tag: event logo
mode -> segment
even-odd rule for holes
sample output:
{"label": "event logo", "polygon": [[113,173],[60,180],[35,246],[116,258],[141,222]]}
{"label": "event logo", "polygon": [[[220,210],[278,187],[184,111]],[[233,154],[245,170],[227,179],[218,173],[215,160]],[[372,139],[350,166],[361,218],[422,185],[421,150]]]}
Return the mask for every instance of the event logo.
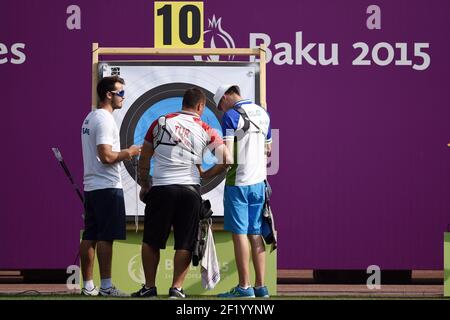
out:
{"label": "event logo", "polygon": [[146,282],[145,281],[145,277],[144,272],[140,258],[140,254],[137,254],[130,259],[128,263],[128,273],[131,279],[137,283],[141,284]]}
{"label": "event logo", "polygon": [[[208,28],[210,29],[204,31],[204,35],[205,43],[209,43],[209,48],[235,48],[235,43],[231,35],[224,30],[221,25],[222,21],[222,17],[216,19],[215,15],[213,15],[212,19],[208,19]],[[220,55],[212,55],[206,57],[206,61],[212,61],[216,62],[220,61]],[[203,56],[194,56],[194,60],[199,61],[203,61]],[[234,56],[228,56],[226,60],[230,61],[234,60]]]}

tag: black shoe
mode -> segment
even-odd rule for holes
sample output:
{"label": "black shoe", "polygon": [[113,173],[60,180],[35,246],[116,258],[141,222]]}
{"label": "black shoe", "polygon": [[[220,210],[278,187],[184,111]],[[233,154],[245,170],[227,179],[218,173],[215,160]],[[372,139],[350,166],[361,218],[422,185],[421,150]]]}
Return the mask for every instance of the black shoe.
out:
{"label": "black shoe", "polygon": [[156,297],[157,295],[157,289],[156,287],[146,288],[144,284],[140,290],[136,292],[131,294],[131,297],[136,297],[140,298],[149,297]]}
{"label": "black shoe", "polygon": [[180,290],[179,290],[176,288],[170,288],[169,291],[169,298],[171,299],[186,298],[186,296],[182,289]]}

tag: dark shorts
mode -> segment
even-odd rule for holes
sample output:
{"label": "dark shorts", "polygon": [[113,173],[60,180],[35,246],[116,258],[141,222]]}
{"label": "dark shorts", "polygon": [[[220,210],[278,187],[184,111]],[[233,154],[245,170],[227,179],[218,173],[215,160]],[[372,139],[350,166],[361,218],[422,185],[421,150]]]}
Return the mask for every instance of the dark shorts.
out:
{"label": "dark shorts", "polygon": [[126,220],[124,198],[123,189],[111,188],[109,189],[104,189],[84,192],[85,202],[84,200],[85,214],[85,225],[82,240],[88,240],[102,241],[125,240],[126,238]]}
{"label": "dark shorts", "polygon": [[193,250],[198,231],[199,217],[199,212],[201,204],[201,198],[198,186],[190,186],[193,190],[185,186],[179,185],[168,185],[166,186],[158,186],[152,187],[144,200],[146,204],[145,213],[143,242],[155,248],[165,249],[168,237],[173,226],[175,242],[174,250]]}

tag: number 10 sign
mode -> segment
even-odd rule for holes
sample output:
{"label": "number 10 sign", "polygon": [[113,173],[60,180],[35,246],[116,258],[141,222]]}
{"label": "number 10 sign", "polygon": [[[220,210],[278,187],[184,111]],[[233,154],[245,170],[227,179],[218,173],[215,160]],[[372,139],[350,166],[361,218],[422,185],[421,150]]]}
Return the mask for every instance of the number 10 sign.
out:
{"label": "number 10 sign", "polygon": [[203,2],[194,1],[186,2],[164,1],[154,1],[154,43],[155,48],[203,48]]}

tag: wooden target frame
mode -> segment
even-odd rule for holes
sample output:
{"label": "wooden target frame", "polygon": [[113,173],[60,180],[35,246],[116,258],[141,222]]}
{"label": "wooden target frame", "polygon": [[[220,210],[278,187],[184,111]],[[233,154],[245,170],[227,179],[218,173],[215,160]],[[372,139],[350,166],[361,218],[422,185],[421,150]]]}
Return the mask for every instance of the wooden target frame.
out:
{"label": "wooden target frame", "polygon": [[[254,56],[259,58],[259,82],[260,86],[259,90],[260,96],[260,104],[263,108],[267,109],[266,98],[266,49],[265,45],[262,45],[258,48],[215,48],[193,49],[169,49],[147,48],[139,48],[99,47],[99,43],[93,43],[92,50],[92,107],[95,108],[98,102],[96,90],[98,79],[98,64],[100,60],[99,57],[103,55],[124,56],[193,56],[224,55],[247,56]],[[191,62],[194,60],[188,60]]]}

